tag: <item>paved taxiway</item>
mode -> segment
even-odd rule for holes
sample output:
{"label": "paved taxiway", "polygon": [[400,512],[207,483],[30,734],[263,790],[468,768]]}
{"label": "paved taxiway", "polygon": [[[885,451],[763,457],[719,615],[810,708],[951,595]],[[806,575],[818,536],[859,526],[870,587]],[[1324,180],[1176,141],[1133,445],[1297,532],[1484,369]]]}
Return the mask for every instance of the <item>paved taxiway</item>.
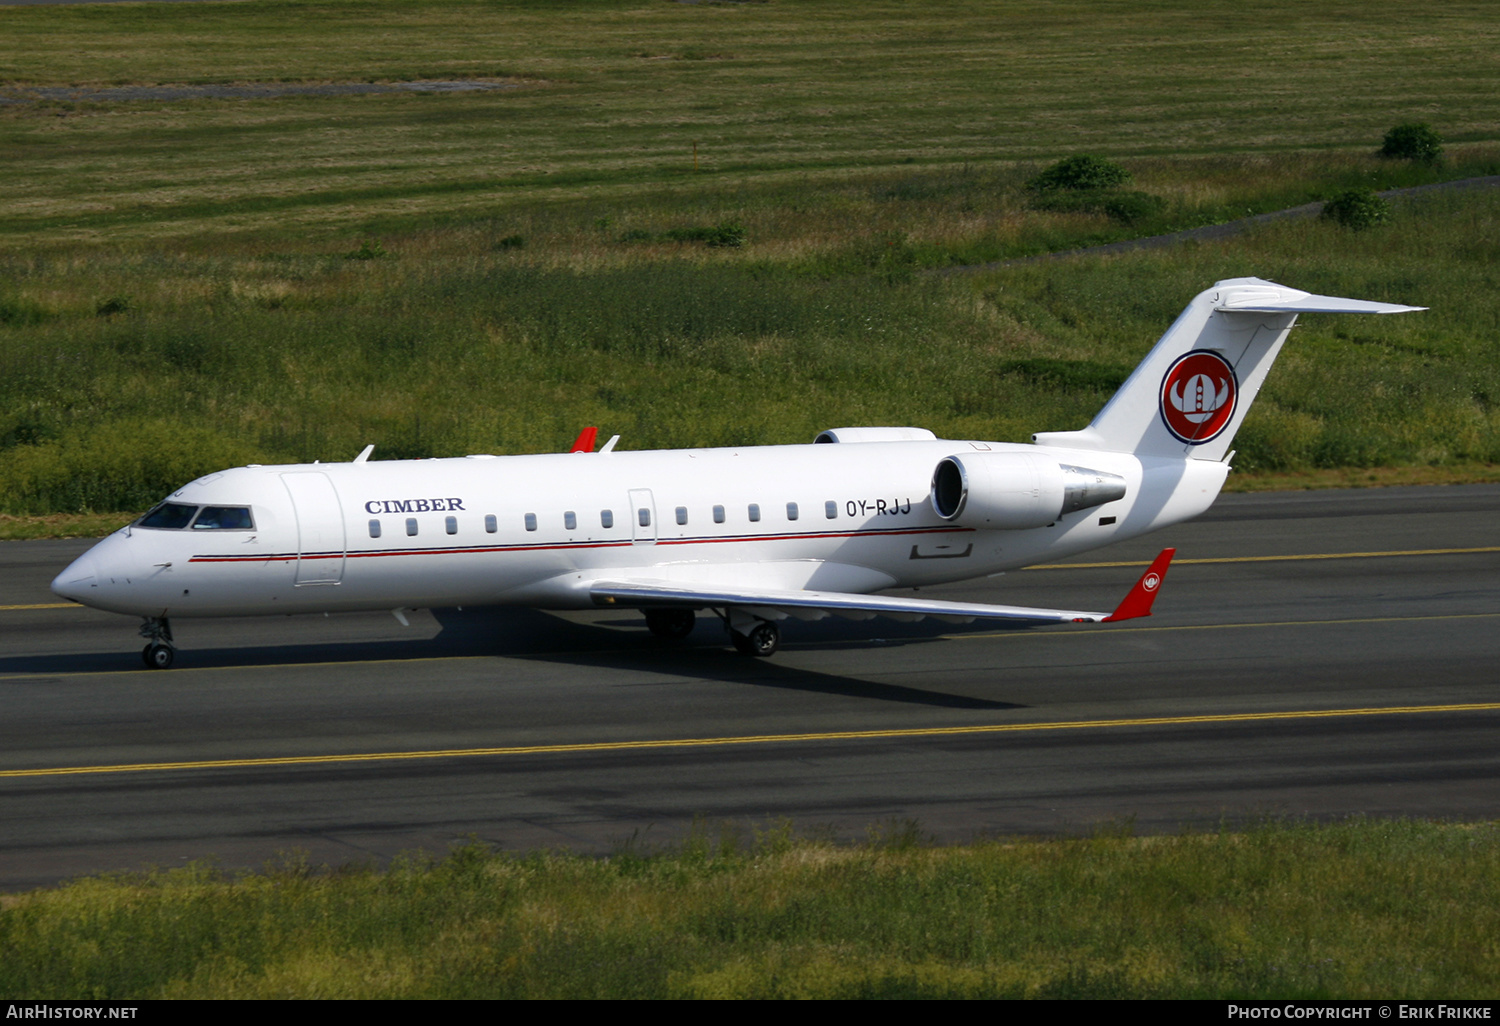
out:
{"label": "paved taxiway", "polygon": [[[1167,543],[1180,550],[1152,620],[1006,633],[981,625],[788,622],[781,654],[754,661],[732,654],[707,616],[686,648],[656,644],[628,612],[557,616],[521,610],[421,613],[404,629],[388,614],[177,622],[178,669],[140,670],[133,619],[55,604],[46,584],[87,542],[0,543],[0,889],[45,885],[70,875],[217,856],[224,865],[257,865],[281,851],[304,850],[313,862],[380,861],[404,849],[441,852],[466,835],[509,848],[542,846],[597,851],[627,842],[669,843],[698,820],[750,830],[787,818],[804,831],[859,837],[870,824],[906,823],[951,841],[998,833],[1072,831],[1128,817],[1139,831],[1215,824],[1222,816],[1392,814],[1491,819],[1500,808],[1500,485],[1226,496],[1201,520],[1079,558],[1079,564],[1145,560]],[[1034,570],[923,592],[928,596],[1109,609],[1141,571],[1133,565]]]}

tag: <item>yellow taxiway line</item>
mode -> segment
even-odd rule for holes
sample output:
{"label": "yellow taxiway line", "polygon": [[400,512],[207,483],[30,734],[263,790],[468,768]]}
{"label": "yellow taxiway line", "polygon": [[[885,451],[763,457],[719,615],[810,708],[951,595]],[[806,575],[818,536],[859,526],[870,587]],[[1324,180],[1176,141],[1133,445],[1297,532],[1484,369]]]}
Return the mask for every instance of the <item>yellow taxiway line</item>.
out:
{"label": "yellow taxiway line", "polygon": [[357,762],[377,762],[576,753],[614,752],[647,749],[691,748],[874,739],[915,738],[1070,730],[1242,723],[1439,713],[1500,711],[1500,703],[1480,703],[1153,717],[873,730],[582,743],[394,752],[317,755],[41,768],[0,771],[0,778],[47,777],[90,774],[114,774],[155,771],[303,766]]}

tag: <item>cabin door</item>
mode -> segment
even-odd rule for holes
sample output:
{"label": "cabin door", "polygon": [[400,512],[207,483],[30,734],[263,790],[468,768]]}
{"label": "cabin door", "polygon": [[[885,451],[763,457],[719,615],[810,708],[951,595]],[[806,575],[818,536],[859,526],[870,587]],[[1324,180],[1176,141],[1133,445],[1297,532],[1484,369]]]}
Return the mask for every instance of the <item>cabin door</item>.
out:
{"label": "cabin door", "polygon": [[300,586],[340,584],[346,556],[346,538],[344,520],[337,493],[330,479],[325,473],[313,471],[285,473],[281,475],[294,507],[298,540],[298,554],[294,584]]}

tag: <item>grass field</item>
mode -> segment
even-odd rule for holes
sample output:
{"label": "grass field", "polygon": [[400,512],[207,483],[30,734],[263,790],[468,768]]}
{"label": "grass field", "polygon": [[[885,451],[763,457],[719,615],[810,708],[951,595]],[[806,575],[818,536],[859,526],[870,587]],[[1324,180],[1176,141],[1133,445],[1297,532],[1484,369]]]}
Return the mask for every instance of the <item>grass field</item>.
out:
{"label": "grass field", "polygon": [[[1500,172],[1500,28],[1487,5],[1394,3],[1372,19],[1363,5],[1270,4],[1241,36],[1237,7],[1178,2],[868,4],[601,2],[253,2],[4,8],[0,96],[0,142],[9,159],[0,208],[0,514],[22,517],[137,510],[196,474],[233,463],[347,458],[372,441],[379,457],[557,450],[588,422],[623,435],[622,447],[800,442],[841,423],[915,423],[952,436],[1025,440],[1033,430],[1081,426],[1192,295],[1218,278],[1258,273],[1305,289],[1432,306],[1415,318],[1308,320],[1237,441],[1241,474],[1283,480],[1394,466],[1446,480],[1488,477],[1500,454],[1496,411],[1495,193],[1431,197],[1399,207],[1394,225],[1360,235],[1318,221],[1268,226],[1240,240],[935,279],[927,270],[1067,249],[1300,204],[1354,185],[1403,186]],[[32,87],[497,78],[519,86],[504,92],[75,102],[25,100]],[[1024,183],[1051,160],[1083,150],[1120,160],[1160,206],[1131,223],[1098,212],[1046,210]],[[1433,121],[1449,141],[1436,167],[1374,157],[1384,130],[1412,118]],[[1036,359],[1068,361],[1077,373],[1037,378]],[[701,239],[728,228],[743,245],[708,246]],[[33,520],[0,533],[53,532]]]}
{"label": "grass field", "polygon": [[1086,839],[990,842],[955,848],[927,847],[910,824],[889,824],[852,849],[794,839],[781,827],[751,839],[704,831],[679,850],[649,855],[625,850],[603,860],[556,854],[505,857],[471,845],[439,861],[410,858],[381,873],[358,869],[315,873],[293,855],[262,873],[233,878],[206,866],[78,881],[60,889],[0,899],[0,996],[69,999],[201,998],[638,997],[754,998],[999,997],[1318,999],[1488,999],[1495,993],[1500,837],[1494,827],[1355,820],[1335,825],[1271,824],[1239,833],[1137,838],[1117,829]]}
{"label": "grass field", "polygon": [[0,141],[9,157],[4,242],[81,239],[105,242],[271,232],[283,237],[396,229],[430,220],[443,223],[585,196],[601,202],[635,204],[642,193],[720,191],[780,181],[796,189],[870,171],[1048,161],[1078,150],[1118,157],[1260,155],[1373,149],[1392,123],[1433,120],[1453,143],[1494,141],[1500,104],[1500,27],[1489,4],[1391,2],[1375,18],[1364,3],[1264,2],[1248,20],[1240,5],[1179,0],[1142,5],[1108,0],[845,4],[789,0],[743,4],[602,0],[537,3],[448,0],[256,0],[250,3],[11,8],[1,15],[9,45],[0,60],[0,83],[17,91],[36,85],[509,78],[532,85],[507,93],[115,104],[40,104],[0,113]]}

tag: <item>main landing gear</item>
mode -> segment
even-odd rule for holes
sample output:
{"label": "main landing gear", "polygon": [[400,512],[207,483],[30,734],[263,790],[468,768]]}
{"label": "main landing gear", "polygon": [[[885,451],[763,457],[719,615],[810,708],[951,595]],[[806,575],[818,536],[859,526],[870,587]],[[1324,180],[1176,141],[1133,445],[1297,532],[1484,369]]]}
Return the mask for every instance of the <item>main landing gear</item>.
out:
{"label": "main landing gear", "polygon": [[774,654],[779,648],[781,639],[778,626],[773,622],[753,615],[741,608],[729,607],[722,611],[714,610],[724,623],[731,642],[736,651],[743,655],[757,657],[767,657]]}
{"label": "main landing gear", "polygon": [[172,665],[175,655],[169,621],[166,617],[145,617],[138,633],[149,641],[142,651],[142,659],[145,666],[151,669],[167,669]]}
{"label": "main landing gear", "polygon": [[747,632],[742,632],[731,627],[729,629],[730,638],[735,650],[744,655],[758,657],[768,657],[778,650],[780,643],[779,628],[772,622],[762,621]]}
{"label": "main landing gear", "polygon": [[[723,622],[735,651],[747,656],[764,657],[774,654],[779,648],[781,640],[778,626],[773,622],[752,616],[739,608],[711,609]],[[653,635],[664,640],[679,641],[687,638],[694,628],[696,620],[696,610],[681,608],[653,608],[644,610],[647,627]]]}

